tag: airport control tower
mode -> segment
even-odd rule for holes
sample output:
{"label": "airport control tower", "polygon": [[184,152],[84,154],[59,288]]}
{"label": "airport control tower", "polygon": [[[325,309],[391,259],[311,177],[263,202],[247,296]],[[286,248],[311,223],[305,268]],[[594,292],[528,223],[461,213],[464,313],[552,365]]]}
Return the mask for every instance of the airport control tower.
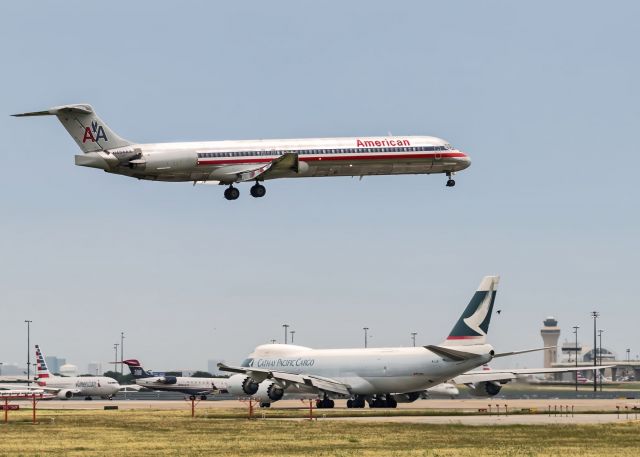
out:
{"label": "airport control tower", "polygon": [[[560,329],[557,324],[559,323],[555,318],[550,316],[543,321],[544,326],[541,330],[541,335],[545,346],[557,346],[560,334]],[[557,360],[557,348],[544,350],[544,368],[550,368]]]}

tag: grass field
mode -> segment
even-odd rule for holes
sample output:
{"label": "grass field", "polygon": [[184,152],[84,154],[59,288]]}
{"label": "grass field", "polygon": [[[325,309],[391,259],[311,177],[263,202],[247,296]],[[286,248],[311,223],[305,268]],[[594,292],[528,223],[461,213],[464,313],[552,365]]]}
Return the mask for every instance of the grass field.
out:
{"label": "grass field", "polygon": [[112,455],[116,456],[233,455],[278,456],[477,456],[485,455],[502,456],[516,455],[541,456],[547,455],[582,456],[600,455],[636,456],[640,447],[640,426],[636,423],[623,423],[608,425],[493,426],[489,427],[452,425],[389,424],[331,421],[250,420],[244,419],[200,417],[192,419],[182,411],[40,411],[38,425],[30,424],[30,411],[11,412],[9,425],[0,424],[0,455],[51,456],[55,455],[76,456]]}

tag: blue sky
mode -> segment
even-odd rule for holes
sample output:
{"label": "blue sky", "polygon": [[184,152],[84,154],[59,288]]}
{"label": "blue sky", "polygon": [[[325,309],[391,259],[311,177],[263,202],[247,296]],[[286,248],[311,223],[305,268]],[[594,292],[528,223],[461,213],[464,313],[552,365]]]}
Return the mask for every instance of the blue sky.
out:
{"label": "blue sky", "polygon": [[[624,356],[625,347],[640,353],[635,324],[640,316],[636,286],[640,256],[637,171],[640,165],[636,134],[640,117],[637,2],[539,2],[529,5],[505,1],[483,2],[179,2],[20,2],[3,3],[1,15],[0,131],[3,177],[0,181],[1,242],[0,285],[3,319],[0,361],[22,362],[26,349],[24,319],[33,319],[33,339],[52,355],[64,356],[83,370],[89,360],[110,360],[121,330],[125,330],[127,352],[152,368],[205,368],[207,358],[240,359],[257,344],[282,337],[282,323],[293,325],[297,343],[318,347],[361,346],[363,325],[371,328],[371,345],[408,345],[413,330],[420,344],[437,343],[446,336],[484,274],[503,275],[496,306],[504,311],[493,321],[489,338],[500,351],[540,346],[540,324],[547,315],[557,316],[565,338],[578,323],[586,344],[592,308],[602,312],[603,344]],[[269,181],[267,198],[251,199],[246,186],[238,202],[226,202],[216,186],[140,182],[72,165],[77,146],[54,118],[15,119],[7,114],[87,101],[120,136],[139,142],[327,136],[432,135],[442,137],[469,154],[474,162],[449,190],[442,176],[309,179]],[[538,366],[541,353],[500,361],[502,365]]]}

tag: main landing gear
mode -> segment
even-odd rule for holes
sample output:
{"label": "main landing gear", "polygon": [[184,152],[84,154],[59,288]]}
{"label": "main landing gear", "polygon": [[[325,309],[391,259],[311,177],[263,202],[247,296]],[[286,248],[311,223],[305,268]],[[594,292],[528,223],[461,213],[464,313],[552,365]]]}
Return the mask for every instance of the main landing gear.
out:
{"label": "main landing gear", "polygon": [[361,396],[356,396],[355,398],[347,400],[347,408],[364,408],[365,406],[365,398]]}
{"label": "main landing gear", "polygon": [[266,193],[266,189],[264,185],[263,185],[258,182],[256,182],[256,184],[250,188],[250,193],[252,197],[259,198],[264,197]]}
{"label": "main landing gear", "polygon": [[389,394],[383,395],[376,395],[372,398],[368,400],[370,408],[397,408],[397,401],[393,397],[393,396]]}
{"label": "main landing gear", "polygon": [[455,180],[451,177],[455,174],[452,172],[446,172],[446,176],[448,177],[446,184],[447,187],[451,187],[455,186]]}
{"label": "main landing gear", "polygon": [[[250,193],[252,197],[257,198],[263,198],[266,194],[266,187],[258,182],[250,188]],[[230,200],[235,200],[239,198],[240,193],[239,189],[236,188],[231,184],[224,192],[225,199]]]}
{"label": "main landing gear", "polygon": [[316,407],[319,409],[329,409],[334,408],[335,404],[334,400],[328,398],[328,397],[324,397],[326,398],[316,400]]}

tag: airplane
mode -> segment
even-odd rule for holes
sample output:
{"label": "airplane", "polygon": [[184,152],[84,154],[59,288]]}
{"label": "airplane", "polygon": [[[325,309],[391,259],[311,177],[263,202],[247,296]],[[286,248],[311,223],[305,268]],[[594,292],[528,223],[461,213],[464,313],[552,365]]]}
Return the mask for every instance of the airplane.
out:
{"label": "airplane", "polygon": [[398,402],[411,402],[417,400],[423,391],[454,378],[499,357],[541,350],[537,349],[502,353],[496,353],[493,348],[486,340],[499,280],[499,276],[486,276],[482,280],[477,290],[445,341],[439,344],[416,347],[334,349],[314,349],[295,345],[267,344],[259,346],[238,366],[231,366],[224,363],[218,364],[219,370],[236,373],[227,380],[227,388],[230,393],[237,396],[263,395],[274,401],[281,399],[285,392],[316,392],[321,399],[316,403],[319,408],[331,408],[335,405],[333,398],[348,398],[347,407],[363,408],[366,400],[371,407],[396,407]]}
{"label": "airplane", "polygon": [[19,400],[31,400],[35,394],[37,400],[48,400],[56,398],[55,396],[43,389],[39,389],[31,387],[13,386],[6,386],[0,385],[0,399]]}
{"label": "airplane", "polygon": [[58,399],[69,399],[76,395],[80,396],[84,396],[86,400],[91,400],[93,395],[105,399],[112,399],[113,395],[121,389],[120,385],[115,379],[103,376],[71,377],[56,376],[51,373],[48,368],[42,352],[37,344],[35,345],[37,366],[36,375],[36,382],[40,389],[55,392]]}
{"label": "airplane", "polygon": [[269,179],[303,177],[356,176],[410,174],[446,174],[446,187],[455,187],[454,174],[470,166],[470,158],[443,139],[427,136],[356,137],[225,141],[141,144],[125,140],[112,131],[96,114],[90,104],[71,104],[54,107],[44,111],[27,112],[13,115],[19,117],[55,115],[82,150],[82,154],[75,156],[75,165],[100,169],[106,172],[146,180],[227,185],[224,196],[227,200],[236,200],[241,194],[234,184],[245,182],[255,182],[249,192],[254,198],[264,197],[266,189],[262,182]]}
{"label": "airplane", "polygon": [[[520,377],[531,375],[557,373],[562,373],[593,370],[600,370],[612,367],[610,366],[587,367],[537,368],[511,369],[506,369],[494,370],[485,365],[482,370],[472,371],[457,376],[451,380],[452,383],[467,386],[470,390],[471,394],[476,397],[493,397],[499,393],[504,384],[515,380]],[[580,379],[580,373],[577,378]]]}
{"label": "airplane", "polygon": [[143,369],[139,361],[135,359],[129,359],[122,362],[128,366],[137,385],[150,389],[160,391],[173,391],[188,394],[190,399],[195,400],[197,396],[202,400],[206,400],[208,395],[216,392],[220,390],[216,385],[214,378],[186,377],[170,376],[166,375],[162,376],[156,376]]}

